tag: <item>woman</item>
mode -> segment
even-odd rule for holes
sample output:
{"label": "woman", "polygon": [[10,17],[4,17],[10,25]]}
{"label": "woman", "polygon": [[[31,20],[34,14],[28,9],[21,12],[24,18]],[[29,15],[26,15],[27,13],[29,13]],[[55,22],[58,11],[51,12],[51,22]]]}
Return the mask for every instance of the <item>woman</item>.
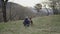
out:
{"label": "woman", "polygon": [[30,22],[29,18],[25,18],[24,23],[23,21],[24,26],[25,26],[29,27],[30,23]]}

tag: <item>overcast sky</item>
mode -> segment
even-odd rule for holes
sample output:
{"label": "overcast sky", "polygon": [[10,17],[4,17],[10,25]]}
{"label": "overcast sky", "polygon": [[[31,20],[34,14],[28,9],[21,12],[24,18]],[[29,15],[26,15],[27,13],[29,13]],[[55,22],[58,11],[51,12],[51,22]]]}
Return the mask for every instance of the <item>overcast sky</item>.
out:
{"label": "overcast sky", "polygon": [[17,3],[23,6],[33,7],[35,4],[40,3],[43,1],[47,1],[45,0],[9,0],[9,2],[12,2]]}

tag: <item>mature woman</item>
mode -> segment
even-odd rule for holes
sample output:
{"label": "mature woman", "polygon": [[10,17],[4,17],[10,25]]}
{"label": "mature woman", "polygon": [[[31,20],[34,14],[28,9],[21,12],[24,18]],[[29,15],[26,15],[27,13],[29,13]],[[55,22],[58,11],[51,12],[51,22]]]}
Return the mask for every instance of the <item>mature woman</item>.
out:
{"label": "mature woman", "polygon": [[24,23],[23,21],[24,26],[25,26],[29,27],[30,23],[30,22],[29,18],[25,18]]}

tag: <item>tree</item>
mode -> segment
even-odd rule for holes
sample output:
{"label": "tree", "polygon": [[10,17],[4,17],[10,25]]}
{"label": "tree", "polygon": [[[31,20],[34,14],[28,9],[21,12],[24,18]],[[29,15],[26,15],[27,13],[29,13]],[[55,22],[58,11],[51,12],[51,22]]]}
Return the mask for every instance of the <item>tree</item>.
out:
{"label": "tree", "polygon": [[4,22],[7,22],[6,13],[6,5],[8,0],[1,0],[2,2],[2,8],[3,16]]}
{"label": "tree", "polygon": [[57,3],[59,5],[60,4],[60,0],[49,0],[52,1],[50,5],[49,6],[53,9],[53,13],[56,14],[58,14],[58,10]]}
{"label": "tree", "polygon": [[39,11],[42,7],[42,5],[40,4],[36,4],[35,7],[38,12],[39,12]]}

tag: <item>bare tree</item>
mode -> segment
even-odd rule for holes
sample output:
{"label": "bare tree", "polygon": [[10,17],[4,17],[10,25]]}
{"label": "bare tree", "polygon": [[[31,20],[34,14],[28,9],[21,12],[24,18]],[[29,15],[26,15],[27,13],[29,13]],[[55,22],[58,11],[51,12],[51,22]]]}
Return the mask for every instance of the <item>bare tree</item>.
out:
{"label": "bare tree", "polygon": [[58,14],[58,9],[57,4],[60,4],[60,0],[49,0],[52,1],[50,7],[51,5],[52,10],[53,8],[53,13],[56,14]]}
{"label": "bare tree", "polygon": [[6,13],[6,5],[8,0],[1,0],[2,2],[2,8],[3,16],[4,22],[7,22]]}
{"label": "bare tree", "polygon": [[36,4],[35,7],[38,12],[39,12],[39,11],[42,7],[42,5],[40,4]]}

